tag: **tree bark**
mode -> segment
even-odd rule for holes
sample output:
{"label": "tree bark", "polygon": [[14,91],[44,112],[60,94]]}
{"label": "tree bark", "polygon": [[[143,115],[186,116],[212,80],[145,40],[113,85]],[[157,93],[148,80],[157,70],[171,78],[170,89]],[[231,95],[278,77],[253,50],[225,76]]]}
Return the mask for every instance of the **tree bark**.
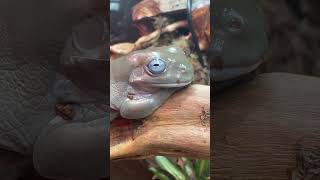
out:
{"label": "tree bark", "polygon": [[156,111],[152,115],[141,121],[137,120],[133,121],[131,120],[117,119],[112,121],[110,132],[110,160],[133,159],[138,159],[156,155],[181,156],[194,158],[209,159],[210,155],[210,122],[209,124],[210,114],[209,106],[210,100],[210,86],[196,85],[192,85],[176,93],[171,97]]}
{"label": "tree bark", "polygon": [[273,179],[281,180],[294,179],[302,179],[308,176],[316,177],[311,172],[320,172],[320,79],[318,78],[284,73],[271,73],[261,75],[251,82],[243,84],[215,97],[213,110],[214,114],[214,125],[212,131],[214,138],[211,145],[212,156],[211,171],[212,176],[214,180],[227,179],[260,179],[264,179],[268,180]]}

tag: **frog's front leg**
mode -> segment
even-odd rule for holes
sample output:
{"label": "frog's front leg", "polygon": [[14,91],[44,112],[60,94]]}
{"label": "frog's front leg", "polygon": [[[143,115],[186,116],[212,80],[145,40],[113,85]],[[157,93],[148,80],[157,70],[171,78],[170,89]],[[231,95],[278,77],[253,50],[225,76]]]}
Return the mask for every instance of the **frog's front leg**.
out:
{"label": "frog's front leg", "polygon": [[170,97],[177,89],[171,88],[173,89],[162,89],[159,91],[155,93],[151,94],[128,94],[128,97],[125,99],[120,108],[120,114],[123,118],[132,119],[140,119],[148,116],[153,113],[156,109],[160,107],[162,103]]}

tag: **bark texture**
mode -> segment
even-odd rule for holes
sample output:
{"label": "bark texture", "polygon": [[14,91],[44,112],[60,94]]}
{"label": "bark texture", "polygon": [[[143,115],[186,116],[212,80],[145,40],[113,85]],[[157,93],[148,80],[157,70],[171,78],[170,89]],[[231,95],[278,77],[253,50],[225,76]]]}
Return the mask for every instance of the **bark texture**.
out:
{"label": "bark texture", "polygon": [[234,88],[214,98],[213,110],[214,114],[213,139],[211,145],[211,152],[212,167],[211,172],[213,179],[217,180],[224,179],[275,179],[279,180],[296,179],[301,179],[312,176],[314,179],[319,171],[320,119],[320,79],[312,77],[306,76],[283,73],[261,74],[253,81]]}

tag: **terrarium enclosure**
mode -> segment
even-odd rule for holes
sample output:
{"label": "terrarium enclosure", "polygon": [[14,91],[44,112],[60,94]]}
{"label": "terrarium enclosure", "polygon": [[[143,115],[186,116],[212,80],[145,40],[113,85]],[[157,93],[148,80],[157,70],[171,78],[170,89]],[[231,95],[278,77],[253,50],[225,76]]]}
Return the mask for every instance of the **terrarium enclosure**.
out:
{"label": "terrarium enclosure", "polygon": [[[160,1],[154,0],[132,1],[110,0],[110,67],[111,109],[115,109],[115,113],[120,112],[120,116],[111,117],[110,134],[111,179],[136,178],[145,177],[145,179],[166,177],[170,179],[197,179],[209,177],[210,109],[210,83],[208,59],[207,55],[210,44],[210,0],[198,0]],[[129,79],[128,85],[121,85],[117,82]],[[130,66],[145,67],[140,69],[130,70]],[[125,88],[116,92],[112,89],[119,89],[129,86],[129,90]],[[127,175],[120,172],[128,168]],[[150,96],[153,101],[146,101]],[[124,95],[124,103],[121,102]],[[194,134],[191,138],[189,133]]]}

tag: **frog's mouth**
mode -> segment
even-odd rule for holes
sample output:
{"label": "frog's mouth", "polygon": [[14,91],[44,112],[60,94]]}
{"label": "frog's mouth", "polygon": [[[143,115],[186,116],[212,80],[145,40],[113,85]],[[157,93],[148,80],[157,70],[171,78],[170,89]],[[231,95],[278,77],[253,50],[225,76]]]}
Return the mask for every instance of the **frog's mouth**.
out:
{"label": "frog's mouth", "polygon": [[179,79],[175,81],[163,82],[158,82],[154,80],[144,80],[140,79],[138,80],[133,80],[130,82],[129,83],[130,85],[138,89],[153,89],[170,88],[177,88],[184,87],[190,84],[192,81],[179,80]]}
{"label": "frog's mouth", "polygon": [[167,89],[176,88],[181,88],[186,86],[190,84],[191,84],[192,81],[183,81],[177,80],[177,82],[173,83],[170,82],[166,83],[162,83],[152,82],[144,81],[134,82],[130,84],[132,88],[133,88],[137,91],[152,93],[156,92],[163,88]]}
{"label": "frog's mouth", "polygon": [[167,88],[177,88],[186,86],[190,84],[192,82],[190,81],[186,82],[182,82],[172,83],[153,83],[149,84],[153,87],[155,87],[162,88],[160,87]]}
{"label": "frog's mouth", "polygon": [[186,82],[170,83],[159,83],[141,82],[133,84],[129,84],[128,89],[127,87],[128,98],[132,99],[136,99],[131,97],[139,97],[150,96],[157,93],[162,89],[162,90],[166,89],[170,91],[172,91],[169,89],[177,89],[182,88],[190,84],[192,82],[190,81],[184,81]]}

